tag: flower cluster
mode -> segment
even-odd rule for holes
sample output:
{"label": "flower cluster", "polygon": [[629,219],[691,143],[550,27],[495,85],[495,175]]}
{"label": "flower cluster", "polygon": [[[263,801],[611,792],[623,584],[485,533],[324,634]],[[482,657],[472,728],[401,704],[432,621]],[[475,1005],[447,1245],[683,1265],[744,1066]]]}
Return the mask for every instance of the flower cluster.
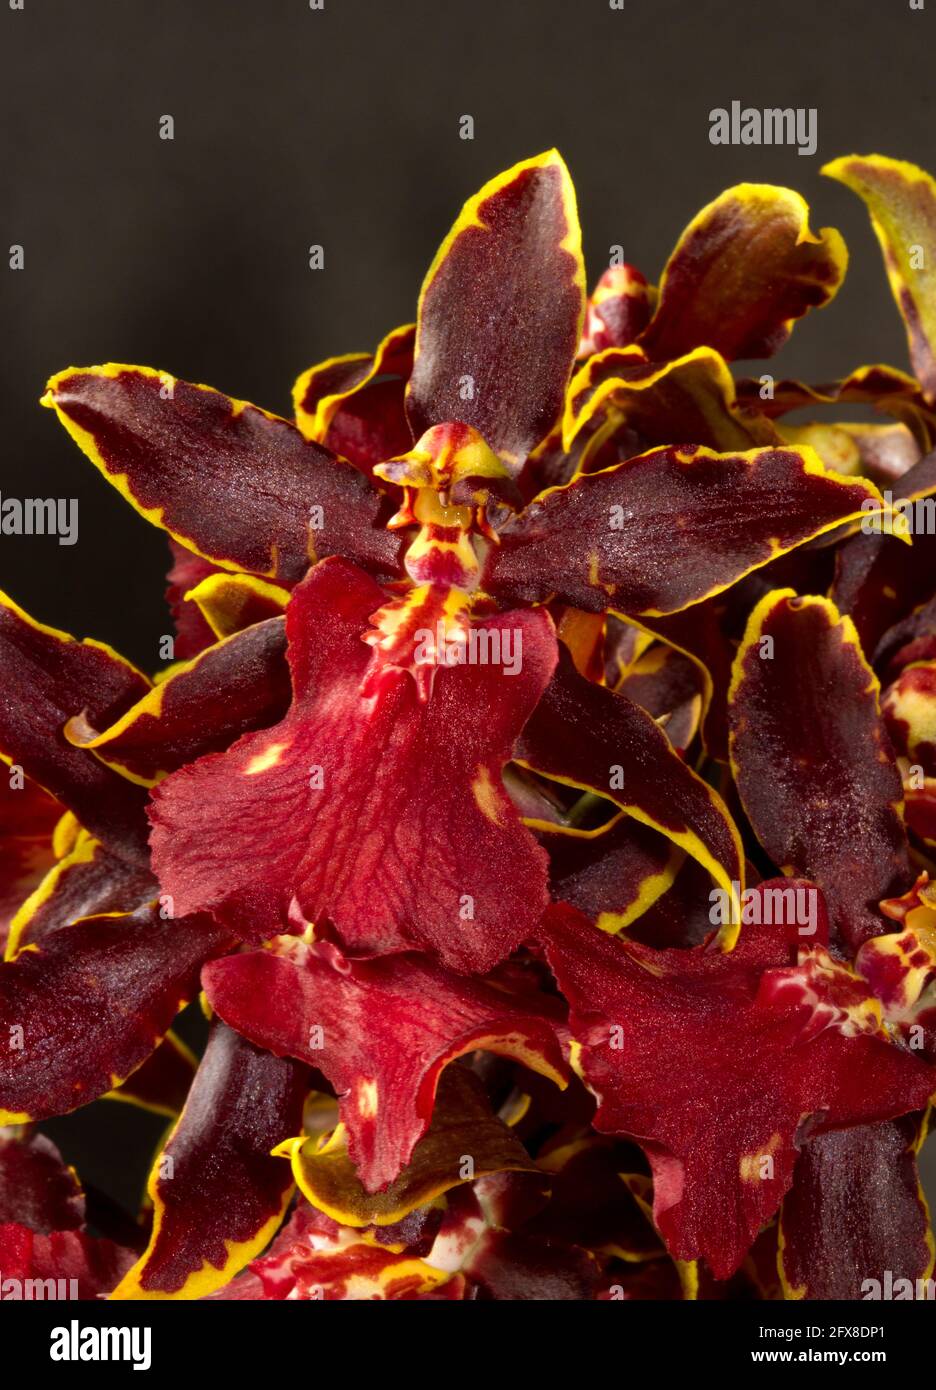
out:
{"label": "flower cluster", "polygon": [[[466,204],[425,277],[415,319],[368,352],[330,358],[299,377],[293,421],[148,368],[117,364],[60,371],[43,398],[82,451],[140,514],[170,535],[174,661],[151,677],[96,640],[74,640],[1,599],[0,842],[0,1269],[22,1279],[72,1278],[82,1298],[571,1299],[862,1297],[874,1281],[925,1291],[934,1251],[916,1170],[936,1068],[936,527],[909,525],[936,485],[936,183],[914,166],[880,157],[838,159],[824,171],[865,199],[907,331],[915,375],[876,364],[828,385],[733,375],[730,363],[771,357],[802,317],[835,297],[848,257],[836,230],[811,231],[805,202],[788,188],[743,184],[720,195],[686,227],[655,288],[631,265],[613,262],[587,297],[573,184],[552,151],[500,174]],[[36,1124],[105,1096],[137,1102],[175,1118],[150,1179],[151,1221],[144,1237],[87,1226],[80,1189]],[[211,1024],[200,1061],[170,1031],[178,1012],[199,996]],[[853,405],[877,407],[884,423],[842,421]]]}

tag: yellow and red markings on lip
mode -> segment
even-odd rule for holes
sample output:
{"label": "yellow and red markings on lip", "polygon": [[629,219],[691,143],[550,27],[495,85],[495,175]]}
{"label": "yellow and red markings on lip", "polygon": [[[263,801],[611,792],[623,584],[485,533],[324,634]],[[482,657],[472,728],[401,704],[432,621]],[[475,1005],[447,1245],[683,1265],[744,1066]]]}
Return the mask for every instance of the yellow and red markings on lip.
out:
{"label": "yellow and red markings on lip", "polygon": [[[348,562],[333,559],[316,567],[294,591],[286,619],[295,699],[283,721],[262,732],[247,735],[226,752],[181,768],[154,788],[150,805],[152,860],[179,913],[207,905],[247,940],[276,935],[295,897],[309,922],[328,917],[346,948],[369,952],[425,946],[457,969],[484,970],[496,963],[531,931],[547,898],[545,853],[522,824],[501,782],[500,772],[552,674],[557,650],[551,619],[543,610],[497,613],[484,620],[485,636],[522,657],[508,678],[503,663],[476,661],[435,668],[434,697],[425,701],[406,669],[396,669],[364,640],[381,609],[393,645],[393,620],[420,622],[419,608],[388,609],[386,590]],[[465,597],[452,589],[440,596],[462,604]],[[234,847],[239,834],[247,836],[242,852]]]}
{"label": "yellow and red markings on lip", "polygon": [[925,870],[906,894],[880,902],[880,909],[884,918],[897,924],[898,929],[873,937],[862,945],[855,958],[855,967],[868,982],[880,1001],[887,1026],[913,1050],[930,1060],[936,1060],[936,887]]}
{"label": "yellow and red markings on lip", "polygon": [[403,489],[403,503],[388,524],[393,529],[419,527],[404,553],[404,568],[415,585],[434,584],[474,591],[481,569],[472,539],[477,533],[496,543],[496,536],[485,518],[485,505],[492,496],[506,496],[511,504],[520,500],[506,467],[476,430],[464,424],[450,422],[429,428],[409,452],[377,465],[374,475]]}

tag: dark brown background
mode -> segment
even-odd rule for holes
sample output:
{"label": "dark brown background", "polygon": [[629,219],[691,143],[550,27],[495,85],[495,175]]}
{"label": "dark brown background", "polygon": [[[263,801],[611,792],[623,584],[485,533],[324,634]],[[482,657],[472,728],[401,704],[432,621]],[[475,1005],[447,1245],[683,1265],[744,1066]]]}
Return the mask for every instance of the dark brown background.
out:
{"label": "dark brown background", "polygon": [[[798,328],[776,368],[825,379],[872,359],[906,365],[904,341],[863,209],[850,192],[818,176],[821,163],[842,153],[879,151],[936,167],[936,0],[918,13],[904,0],[631,0],[618,13],[604,0],[327,0],[319,13],[304,0],[26,0],[22,13],[0,0],[2,425],[1,491],[14,496],[77,496],[80,543],[69,549],[48,538],[0,538],[0,584],[42,620],[112,641],[140,663],[155,666],[157,637],[168,629],[160,598],[166,545],[100,478],[37,400],[48,375],[64,367],[112,360],[147,363],[287,414],[294,376],[324,355],[372,346],[385,330],[412,317],[421,275],[463,199],[502,167],[553,144],[562,149],[577,183],[591,281],[615,242],[653,279],[686,220],[725,186],[744,179],[790,183],[813,205],[814,225],[839,225],[852,251],[851,274],[834,305]],[[820,149],[811,159],[784,148],[714,147],[709,142],[709,111],[734,99],[753,106],[818,107]],[[159,1124],[111,1106],[112,1153],[84,1154],[85,1117],[56,1123],[70,1155],[130,1202]],[[308,244],[325,245],[326,271],[308,270]],[[27,268],[9,272],[6,247],[23,243]],[[158,139],[159,116],[175,116],[175,141]],[[459,140],[458,117],[475,117],[475,140]]]}

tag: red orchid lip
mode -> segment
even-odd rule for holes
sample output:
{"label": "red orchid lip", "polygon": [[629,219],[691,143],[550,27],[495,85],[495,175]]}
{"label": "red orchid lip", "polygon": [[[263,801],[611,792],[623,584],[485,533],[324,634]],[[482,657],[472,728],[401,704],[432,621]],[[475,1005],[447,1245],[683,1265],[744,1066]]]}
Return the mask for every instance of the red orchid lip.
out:
{"label": "red orchid lip", "polygon": [[[150,368],[114,363],[57,372],[43,399],[91,462],[173,548],[167,600],[177,628],[146,675],[103,644],[48,628],[0,596],[0,753],[11,769],[0,794],[0,1265],[17,1280],[63,1279],[77,1299],[412,1301],[861,1298],[867,1280],[926,1285],[934,1248],[916,1167],[936,1078],[936,573],[931,562],[936,432],[936,182],[901,161],[852,155],[825,168],[866,201],[905,325],[915,375],[877,363],[820,386],[768,375],[737,381],[732,363],[777,352],[800,320],[835,299],[847,259],[838,231],[811,231],[807,204],[791,189],[745,183],[724,191],[686,226],[656,287],[618,256],[587,296],[575,191],[562,157],[553,149],[504,170],[467,201],[426,273],[415,317],[370,350],[326,358],[295,382],[295,421]],[[80,1181],[35,1125],[101,1099],[133,1103],[169,1120],[139,1220],[90,1225]],[[173,1031],[178,1014],[200,992],[209,1027],[200,1058]],[[888,523],[912,503],[924,525],[911,537]],[[871,404],[885,425],[843,418]],[[803,406],[837,418],[791,423]]]}

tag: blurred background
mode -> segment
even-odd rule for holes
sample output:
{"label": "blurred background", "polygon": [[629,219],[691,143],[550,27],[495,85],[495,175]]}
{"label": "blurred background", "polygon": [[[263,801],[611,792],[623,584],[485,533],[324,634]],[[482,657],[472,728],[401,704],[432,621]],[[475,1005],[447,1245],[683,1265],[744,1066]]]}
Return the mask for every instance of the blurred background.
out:
{"label": "blurred background", "polygon": [[[591,284],[615,243],[654,282],[685,222],[723,188],[742,179],[789,184],[813,206],[813,226],[837,225],[852,251],[849,276],[832,306],[802,322],[769,370],[823,380],[873,360],[907,366],[905,340],[863,206],[848,190],[819,176],[822,163],[843,153],[885,153],[936,168],[936,0],[920,11],[896,0],[616,0],[435,0],[278,0],[22,0],[23,10],[0,9],[0,322],[1,493],[78,498],[79,542],[68,548],[47,537],[0,537],[0,585],[44,622],[109,641],[146,668],[156,666],[158,637],[169,629],[162,598],[167,542],[118,498],[38,401],[48,375],[67,366],[114,361],[149,364],[288,415],[294,377],[321,357],[372,347],[387,329],[412,319],[421,276],[464,199],[501,168],[552,145],[563,151],[577,186]],[[110,1153],[86,1145],[98,1107],[47,1126],[79,1169],[132,1206],[162,1126],[156,1118],[109,1104]],[[818,108],[818,151],[709,144],[709,111],[741,105]],[[8,271],[8,245],[24,246],[25,269]],[[325,269],[310,271],[308,247],[324,247]],[[163,115],[174,117],[174,140],[158,138]],[[474,140],[458,136],[463,115],[474,117]]]}

